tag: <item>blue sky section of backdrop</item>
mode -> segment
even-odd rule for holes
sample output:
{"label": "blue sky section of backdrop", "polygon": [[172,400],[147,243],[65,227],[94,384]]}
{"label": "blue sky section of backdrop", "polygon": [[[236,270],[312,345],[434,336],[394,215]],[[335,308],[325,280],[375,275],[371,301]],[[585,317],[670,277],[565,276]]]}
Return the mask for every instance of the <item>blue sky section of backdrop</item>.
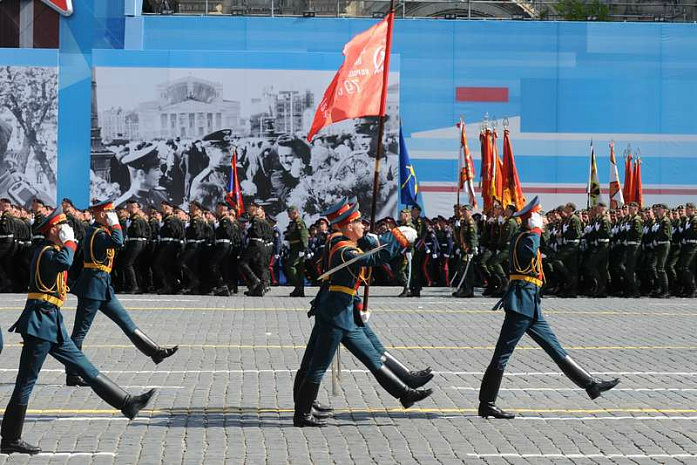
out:
{"label": "blue sky section of backdrop", "polygon": [[[590,139],[595,143],[601,181],[605,187],[609,179],[608,143],[614,139],[619,163],[627,144],[641,152],[647,202],[661,200],[673,204],[697,197],[697,185],[693,173],[697,163],[697,120],[692,116],[697,103],[697,66],[697,24],[577,23],[489,21],[396,20],[393,54],[400,56],[400,108],[404,131],[429,215],[449,213],[453,204],[458,152],[456,121],[464,116],[475,161],[479,165],[478,125],[486,113],[498,119],[501,134],[503,117],[509,118],[513,147],[526,194],[541,194],[546,208],[570,199],[584,205]],[[319,52],[336,55],[336,60],[328,59],[317,68],[341,62],[341,48],[352,36],[377,22],[369,19],[162,16],[130,17],[121,21],[109,10],[103,27],[95,27],[97,47],[149,51],[169,51],[174,58],[180,51],[195,52],[238,51],[250,53],[288,52],[287,59],[267,66],[280,69],[292,67],[299,52]],[[504,89],[507,97],[484,101],[456,97],[457,88],[491,88]],[[63,171],[58,185],[71,182],[70,174]],[[90,153],[78,154],[88,160]],[[119,59],[111,52],[108,59]]]}

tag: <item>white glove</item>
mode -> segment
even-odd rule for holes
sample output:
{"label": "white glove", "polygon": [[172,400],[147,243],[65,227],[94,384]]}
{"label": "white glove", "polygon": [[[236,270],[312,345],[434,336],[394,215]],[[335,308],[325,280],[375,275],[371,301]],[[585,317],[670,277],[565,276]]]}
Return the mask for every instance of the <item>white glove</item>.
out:
{"label": "white glove", "polygon": [[298,257],[302,258],[303,257],[305,256],[305,252],[302,252],[302,251],[298,253]]}
{"label": "white glove", "polygon": [[288,240],[284,240],[282,243],[282,246],[288,248],[290,247],[290,242]]}
{"label": "white glove", "polygon": [[58,235],[60,240],[64,244],[69,241],[75,241],[75,235],[73,230],[71,226],[67,224],[64,224],[60,226]]}
{"label": "white glove", "polygon": [[377,243],[379,243],[378,237],[376,234],[368,232],[368,233],[365,234],[366,237],[371,239],[375,241]]}
{"label": "white glove", "polygon": [[106,213],[106,218],[107,224],[111,227],[112,227],[119,224],[119,221],[118,216],[115,211],[110,211]]}
{"label": "white glove", "polygon": [[528,220],[528,224],[531,229],[539,228],[540,230],[543,226],[543,220],[542,216],[538,213],[537,212],[533,212]]}
{"label": "white glove", "polygon": [[371,314],[371,312],[369,311],[360,311],[360,316],[361,320],[363,323],[367,323],[370,318]]}
{"label": "white glove", "polygon": [[407,226],[399,226],[398,228],[400,232],[404,235],[410,244],[414,244],[418,237],[418,235],[415,229]]}
{"label": "white glove", "polygon": [[435,259],[439,258],[438,257],[438,255],[434,253],[433,255],[432,253],[432,258]]}

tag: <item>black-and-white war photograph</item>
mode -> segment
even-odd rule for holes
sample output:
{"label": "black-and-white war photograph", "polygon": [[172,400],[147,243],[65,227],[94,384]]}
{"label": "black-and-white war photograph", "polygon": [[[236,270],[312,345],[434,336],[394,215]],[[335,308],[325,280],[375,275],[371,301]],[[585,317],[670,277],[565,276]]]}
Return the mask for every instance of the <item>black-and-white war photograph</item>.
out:
{"label": "black-and-white war photograph", "polygon": [[[343,121],[323,129],[310,144],[306,139],[317,105],[336,71],[245,69],[95,68],[96,104],[92,108],[98,118],[102,144],[92,148],[91,169],[91,196],[93,200],[115,198],[119,204],[133,197],[145,205],[158,205],[163,199],[184,207],[194,200],[212,208],[230,189],[232,155],[237,154],[237,173],[244,201],[260,201],[274,217],[291,205],[297,206],[308,220],[316,219],[320,212],[344,196],[357,196],[362,205],[369,206],[377,142],[377,118],[365,118]],[[394,213],[397,203],[399,112],[399,73],[390,73],[385,138],[386,158],[382,160],[378,217]]]}
{"label": "black-and-white war photograph", "polygon": [[7,198],[17,205],[28,207],[34,198],[53,203],[56,197],[58,79],[57,67],[2,66],[0,70],[0,197]]}

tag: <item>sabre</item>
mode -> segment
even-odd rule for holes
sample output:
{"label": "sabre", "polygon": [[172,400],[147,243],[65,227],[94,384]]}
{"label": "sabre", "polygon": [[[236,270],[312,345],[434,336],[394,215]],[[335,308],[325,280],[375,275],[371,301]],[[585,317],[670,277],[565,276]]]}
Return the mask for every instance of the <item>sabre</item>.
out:
{"label": "sabre", "polygon": [[367,256],[372,255],[383,249],[389,245],[387,244],[383,244],[379,246],[355,257],[327,271],[318,277],[318,280],[322,280],[325,279],[336,272],[342,269],[347,267],[352,264]]}
{"label": "sabre", "polygon": [[466,267],[464,271],[463,275],[458,284],[457,289],[461,289],[460,288],[462,285],[467,274],[470,264],[472,260],[473,256],[468,254],[468,258]]}
{"label": "sabre", "polygon": [[458,267],[458,268],[451,279],[450,278],[449,286],[452,287],[453,282],[454,282],[458,275],[461,268],[462,267]]}

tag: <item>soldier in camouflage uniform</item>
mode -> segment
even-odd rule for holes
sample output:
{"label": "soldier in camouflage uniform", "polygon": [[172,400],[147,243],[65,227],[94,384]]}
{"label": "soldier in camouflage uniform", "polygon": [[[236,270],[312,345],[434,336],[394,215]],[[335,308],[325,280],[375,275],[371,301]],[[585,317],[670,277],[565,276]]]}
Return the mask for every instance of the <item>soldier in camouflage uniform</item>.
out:
{"label": "soldier in camouflage uniform", "polygon": [[558,270],[561,292],[559,297],[569,297],[573,298],[577,296],[578,278],[578,267],[579,251],[582,228],[581,222],[579,218],[575,213],[576,207],[574,203],[567,203],[563,210],[563,220],[561,226],[561,230],[557,233],[561,241],[561,246],[555,257],[553,265],[556,271]]}
{"label": "soldier in camouflage uniform", "polygon": [[[458,282],[454,284],[459,285],[453,295],[454,297],[465,298],[474,296],[474,270],[471,263],[478,250],[477,224],[472,217],[472,205],[464,205],[461,210],[461,216],[459,232],[460,255],[461,259],[460,268],[457,278]],[[466,272],[466,275],[461,275]]]}
{"label": "soldier in camouflage uniform", "polygon": [[586,265],[587,274],[591,280],[589,291],[592,297],[607,297],[608,266],[609,254],[610,232],[610,222],[606,210],[606,204],[600,201],[595,208],[595,216],[591,226],[591,232],[589,236],[589,249],[590,251]]}
{"label": "soldier in camouflage uniform", "polygon": [[285,233],[285,240],[289,242],[290,252],[286,264],[286,272],[289,282],[294,288],[289,297],[304,297],[305,256],[305,252],[308,246],[308,240],[309,236],[307,228],[299,213],[298,209],[294,206],[290,206],[287,211],[290,222]]}
{"label": "soldier in camouflage uniform", "polygon": [[676,266],[678,275],[682,284],[683,291],[682,294],[685,297],[695,297],[697,289],[695,282],[694,272],[695,258],[697,255],[697,217],[695,214],[696,209],[694,203],[688,202],[685,206],[685,220],[683,224],[682,242],[678,261]]}

